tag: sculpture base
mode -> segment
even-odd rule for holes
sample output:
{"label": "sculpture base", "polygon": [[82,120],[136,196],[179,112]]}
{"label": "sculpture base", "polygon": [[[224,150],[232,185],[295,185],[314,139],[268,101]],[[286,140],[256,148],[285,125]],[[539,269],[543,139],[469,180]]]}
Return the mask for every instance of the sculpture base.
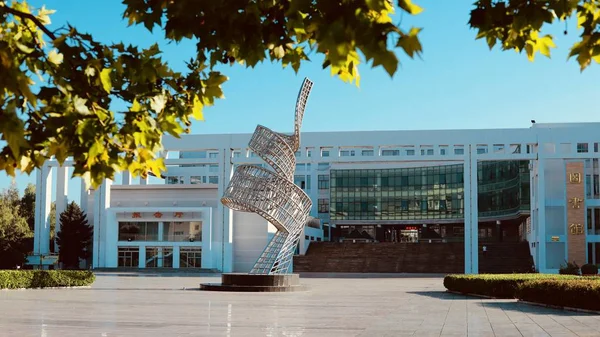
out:
{"label": "sculpture base", "polygon": [[281,292],[304,291],[308,289],[306,286],[300,284],[300,279],[298,274],[285,274],[265,275],[255,274],[233,273],[230,273],[221,275],[222,283],[214,283],[200,284],[200,290],[211,291],[246,292]]}

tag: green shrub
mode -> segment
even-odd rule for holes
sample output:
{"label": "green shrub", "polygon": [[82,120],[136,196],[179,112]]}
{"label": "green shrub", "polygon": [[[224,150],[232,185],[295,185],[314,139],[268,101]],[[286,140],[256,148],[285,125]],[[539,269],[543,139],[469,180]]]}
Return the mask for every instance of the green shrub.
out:
{"label": "green shrub", "polygon": [[581,271],[582,275],[597,275],[598,273],[598,268],[596,265],[592,264],[585,264],[581,267]]}
{"label": "green shrub", "polygon": [[552,279],[574,279],[578,277],[570,275],[536,274],[480,274],[478,275],[449,275],[444,278],[444,286],[449,290],[469,294],[474,294],[494,297],[499,298],[515,298],[519,285],[527,281],[533,280]]}
{"label": "green shrub", "polygon": [[566,265],[561,265],[559,270],[559,274],[564,275],[580,275],[580,268],[575,262],[569,263],[571,262],[566,262]]}
{"label": "green shrub", "polygon": [[87,286],[92,284],[95,280],[95,275],[90,271],[56,270],[0,270],[0,289],[38,288],[57,287]]}
{"label": "green shrub", "polygon": [[518,289],[517,294],[518,298],[522,300],[527,301],[556,306],[576,308],[592,310],[600,310],[600,281],[592,278],[581,278],[578,280],[556,280],[546,279],[532,280],[521,284]]}

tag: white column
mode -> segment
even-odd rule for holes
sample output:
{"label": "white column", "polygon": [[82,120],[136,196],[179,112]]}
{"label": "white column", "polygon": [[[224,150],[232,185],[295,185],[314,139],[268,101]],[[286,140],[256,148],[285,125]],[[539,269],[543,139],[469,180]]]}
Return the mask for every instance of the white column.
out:
{"label": "white column", "polygon": [[477,201],[478,195],[477,164],[476,147],[472,145],[468,145],[466,157],[464,161],[464,233],[465,267],[465,274],[478,274],[478,205]]}
{"label": "white column", "polygon": [[111,225],[110,221],[107,221],[108,215],[107,209],[110,207],[110,193],[112,182],[111,180],[105,180],[99,188],[95,191],[94,200],[94,212],[93,252],[93,268],[106,267],[105,255],[105,251],[108,247],[106,237],[107,233],[106,226]]}
{"label": "white column", "polygon": [[142,243],[139,247],[139,259],[138,268],[146,268],[146,246],[143,244]]}
{"label": "white column", "polygon": [[471,165],[471,181],[470,185],[471,189],[471,254],[471,273],[475,274],[479,274],[478,261],[479,252],[478,235],[479,231],[478,230],[478,169],[477,150],[475,146],[472,146],[470,159]]}
{"label": "white column", "polygon": [[537,194],[537,201],[538,213],[536,226],[538,229],[538,247],[539,255],[538,262],[539,264],[538,269],[540,273],[546,272],[546,231],[545,200],[545,160],[538,153],[538,169]]}
{"label": "white column", "polygon": [[131,175],[129,171],[127,170],[126,170],[122,172],[122,185],[131,185]]}
{"label": "white column", "polygon": [[173,268],[175,269],[179,269],[180,267],[180,246],[174,246],[173,249]]}
{"label": "white column", "polygon": [[218,247],[213,245],[212,239],[213,235],[213,216],[212,212],[213,208],[209,207],[202,208],[202,250],[201,263],[203,268],[214,268],[213,263],[213,258],[214,250]]}
{"label": "white column", "polygon": [[[233,215],[231,210],[218,201],[217,211],[220,217],[221,227],[222,231],[220,236],[221,246],[218,256],[220,257],[217,268],[225,273],[233,271],[233,223],[232,225]],[[218,189],[218,198],[220,198],[223,194],[228,185],[233,173],[233,166],[231,162],[231,157],[232,153],[231,149],[223,149],[220,154],[220,164],[219,162],[220,173]]]}
{"label": "white column", "polygon": [[[55,235],[60,231],[61,225],[60,220],[60,216],[66,209],[68,202],[68,184],[69,180],[68,173],[68,167],[61,166],[57,168],[56,209],[56,214]],[[60,251],[55,238],[55,252]]]}
{"label": "white column", "polygon": [[50,221],[49,217],[51,205],[51,190],[52,182],[51,167],[47,166],[43,166],[42,168],[36,170],[36,196],[35,207],[34,230],[34,255],[45,255],[49,253],[50,229]]}
{"label": "white column", "polygon": [[87,216],[88,214],[88,220],[89,218],[89,212],[88,207],[89,195],[90,191],[89,190],[86,186],[84,181],[82,178],[81,182],[80,199],[80,207]]}

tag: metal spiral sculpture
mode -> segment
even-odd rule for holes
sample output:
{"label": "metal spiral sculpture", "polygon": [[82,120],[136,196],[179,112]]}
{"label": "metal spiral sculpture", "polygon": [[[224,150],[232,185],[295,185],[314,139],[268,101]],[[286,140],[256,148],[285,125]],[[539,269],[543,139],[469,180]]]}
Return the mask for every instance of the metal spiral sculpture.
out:
{"label": "metal spiral sculpture", "polygon": [[308,195],[293,182],[296,164],[295,155],[300,143],[300,129],[308,97],[314,83],[305,77],[298,96],[295,109],[295,120],[294,135],[288,135],[275,132],[263,126],[258,125],[249,143],[249,148],[272,167],[273,171],[254,165],[241,165],[237,167],[221,200],[224,205],[236,211],[251,212],[258,214],[275,226],[277,231],[252,268],[249,274],[288,274],[292,263],[293,254],[297,245],[304,226],[310,219],[309,215],[312,203]]}

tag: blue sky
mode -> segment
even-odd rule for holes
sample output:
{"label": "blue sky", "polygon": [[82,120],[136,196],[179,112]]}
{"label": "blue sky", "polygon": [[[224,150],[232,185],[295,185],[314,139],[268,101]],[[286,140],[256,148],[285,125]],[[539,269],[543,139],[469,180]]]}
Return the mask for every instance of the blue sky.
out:
{"label": "blue sky", "polygon": [[[365,65],[360,68],[361,78],[360,88],[330,76],[329,71],[321,69],[321,59],[313,56],[313,62],[305,64],[296,75],[291,68],[284,69],[278,64],[263,64],[249,70],[238,65],[221,69],[230,79],[223,87],[226,99],[205,110],[205,121],[193,123],[192,134],[202,134],[252,132],[258,123],[283,131],[291,131],[295,98],[303,77],[309,77],[315,82],[304,120],[303,131],[334,131],[407,129],[516,128],[529,127],[531,118],[541,122],[600,122],[597,100],[599,85],[600,66],[595,64],[582,73],[574,59],[567,61],[568,49],[578,36],[575,19],[568,23],[569,35],[563,35],[564,23],[549,27],[546,32],[553,35],[558,48],[553,50],[552,60],[539,55],[533,64],[523,55],[511,51],[489,50],[483,39],[475,41],[476,32],[468,28],[467,23],[473,0],[417,0],[426,11],[416,17],[402,16],[402,27],[418,26],[424,28],[420,36],[424,49],[423,59],[412,60],[400,52],[401,67],[392,79],[381,68],[371,69]],[[104,1],[102,6],[79,0],[34,0],[30,4],[58,10],[51,18],[52,30],[68,22],[82,32],[90,33],[104,43],[124,41],[146,47],[157,41],[164,52],[163,56],[174,69],[183,70],[184,64],[194,53],[194,43],[169,44],[164,41],[162,31],[156,30],[151,34],[140,26],[127,28],[127,22],[121,18],[124,7],[119,0]],[[16,180],[20,190],[35,180],[34,176],[19,176]],[[10,185],[10,179],[0,172],[0,188]],[[80,186],[78,182],[70,185],[70,195]]]}

